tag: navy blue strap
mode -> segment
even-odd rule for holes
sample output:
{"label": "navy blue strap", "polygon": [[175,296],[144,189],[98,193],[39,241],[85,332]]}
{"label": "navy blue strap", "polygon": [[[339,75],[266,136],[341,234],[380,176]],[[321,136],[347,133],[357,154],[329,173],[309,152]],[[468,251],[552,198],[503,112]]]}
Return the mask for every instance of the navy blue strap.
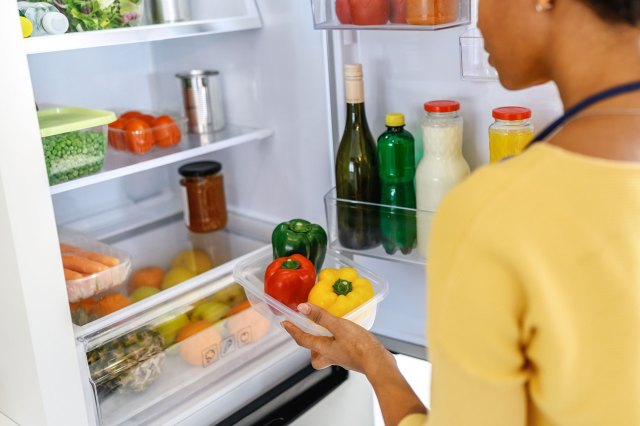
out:
{"label": "navy blue strap", "polygon": [[535,137],[531,144],[537,143],[545,140],[575,116],[595,104],[607,99],[631,92],[640,90],[640,81],[636,81],[608,89],[595,94],[587,98],[566,111],[563,115],[552,123],[543,131]]}

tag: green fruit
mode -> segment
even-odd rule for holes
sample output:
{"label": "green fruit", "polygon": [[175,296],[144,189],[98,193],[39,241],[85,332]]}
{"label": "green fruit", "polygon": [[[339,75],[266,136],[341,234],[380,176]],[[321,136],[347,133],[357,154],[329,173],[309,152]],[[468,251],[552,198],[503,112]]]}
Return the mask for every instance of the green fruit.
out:
{"label": "green fruit", "polygon": [[164,276],[161,287],[164,290],[180,283],[188,280],[196,276],[197,274],[185,268],[181,267],[175,267],[168,271],[166,275]]}
{"label": "green fruit", "polygon": [[130,298],[134,303],[144,299],[148,297],[150,297],[160,292],[161,291],[157,288],[145,286],[146,287],[141,287],[135,290],[130,296]]}
{"label": "green fruit", "polygon": [[242,286],[236,283],[234,283],[215,293],[211,298],[212,301],[217,302],[223,303],[231,307],[235,306],[244,300],[246,297],[244,290]]}
{"label": "green fruit", "polygon": [[179,330],[190,322],[188,317],[184,314],[175,314],[173,315],[169,315],[162,319],[160,324],[155,328],[157,332],[162,335],[165,347],[169,346],[174,343],[176,337]]}
{"label": "green fruit", "polygon": [[230,309],[228,305],[218,302],[206,302],[201,304],[195,308],[191,315],[192,320],[197,321],[204,320],[212,323],[220,320]]}

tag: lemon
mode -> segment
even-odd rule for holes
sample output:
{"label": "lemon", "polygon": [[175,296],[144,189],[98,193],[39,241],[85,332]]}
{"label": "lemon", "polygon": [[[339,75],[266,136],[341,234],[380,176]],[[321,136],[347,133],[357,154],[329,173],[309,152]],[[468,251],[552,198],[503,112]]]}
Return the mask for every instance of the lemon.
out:
{"label": "lemon", "polygon": [[180,283],[188,280],[196,276],[197,274],[190,270],[183,267],[175,267],[170,269],[163,279],[161,287],[164,290]]}
{"label": "lemon", "polygon": [[209,256],[202,250],[195,249],[193,250],[186,250],[181,252],[174,257],[171,263],[171,267],[172,269],[180,267],[190,270],[196,274],[200,274],[213,268],[213,264]]}

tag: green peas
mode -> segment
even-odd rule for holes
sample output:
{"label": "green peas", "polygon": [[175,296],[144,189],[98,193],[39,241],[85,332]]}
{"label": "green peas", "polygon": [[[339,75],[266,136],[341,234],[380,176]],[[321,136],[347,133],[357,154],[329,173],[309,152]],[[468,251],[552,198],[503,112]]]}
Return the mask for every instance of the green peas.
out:
{"label": "green peas", "polygon": [[106,137],[103,132],[77,131],[42,138],[46,165],[50,184],[52,185],[64,182],[98,172],[102,169],[106,152]]}

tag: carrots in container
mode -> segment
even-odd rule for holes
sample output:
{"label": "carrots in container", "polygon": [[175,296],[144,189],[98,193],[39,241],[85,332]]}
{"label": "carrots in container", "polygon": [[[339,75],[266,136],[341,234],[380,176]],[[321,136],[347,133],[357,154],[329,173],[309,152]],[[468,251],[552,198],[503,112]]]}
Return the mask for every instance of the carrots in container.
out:
{"label": "carrots in container", "polygon": [[60,244],[60,249],[62,254],[71,254],[86,258],[103,264],[112,267],[117,265],[121,262],[117,258],[111,257],[100,253],[88,251],[79,248],[68,244]]}
{"label": "carrots in container", "polygon": [[80,256],[72,255],[67,255],[63,254],[62,259],[64,268],[84,274],[93,274],[101,272],[110,268],[103,264]]}
{"label": "carrots in container", "polygon": [[78,272],[65,268],[64,269],[65,280],[75,280],[80,279],[84,277],[84,275]]}

